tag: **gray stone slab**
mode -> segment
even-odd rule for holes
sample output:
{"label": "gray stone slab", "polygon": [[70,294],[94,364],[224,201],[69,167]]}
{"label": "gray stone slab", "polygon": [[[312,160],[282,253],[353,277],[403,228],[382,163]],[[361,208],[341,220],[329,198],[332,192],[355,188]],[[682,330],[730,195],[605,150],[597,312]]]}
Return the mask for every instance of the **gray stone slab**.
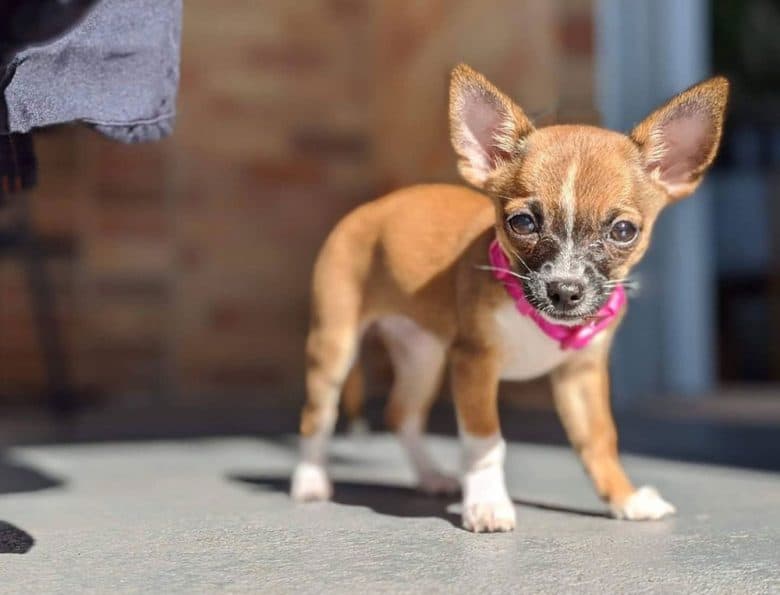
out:
{"label": "gray stone slab", "polygon": [[[609,520],[569,449],[513,443],[508,453],[509,488],[518,505],[518,529],[512,534],[473,535],[458,528],[457,503],[423,498],[410,489],[412,477],[394,440],[384,434],[362,439],[338,439],[334,446],[332,471],[336,482],[335,503],[295,505],[286,497],[287,477],[295,458],[291,440],[238,438],[181,441],[21,447],[5,451],[6,468],[14,470],[9,481],[0,466],[0,552],[0,588],[2,593],[180,593],[243,592],[293,593],[395,592],[568,593],[780,593],[780,475],[627,456],[627,469],[638,482],[654,484],[680,510],[677,518],[655,523],[634,523]],[[435,438],[435,455],[452,469],[457,462],[457,445],[453,439]],[[31,478],[29,492],[24,489],[25,476]]]}

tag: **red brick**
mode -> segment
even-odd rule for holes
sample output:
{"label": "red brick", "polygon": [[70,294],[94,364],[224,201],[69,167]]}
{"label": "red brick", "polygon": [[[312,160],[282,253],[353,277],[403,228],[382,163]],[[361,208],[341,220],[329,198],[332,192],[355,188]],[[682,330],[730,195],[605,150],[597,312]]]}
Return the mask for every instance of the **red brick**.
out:
{"label": "red brick", "polygon": [[293,72],[298,73],[320,69],[325,63],[324,53],[314,47],[281,42],[277,43],[268,43],[258,42],[245,49],[244,55],[247,65],[253,68],[271,69],[289,74]]}
{"label": "red brick", "polygon": [[560,24],[559,37],[562,46],[567,53],[579,55],[592,56],[594,49],[594,34],[593,19],[590,13],[583,13],[569,16]]}
{"label": "red brick", "polygon": [[370,4],[364,0],[328,0],[327,4],[330,14],[338,18],[347,18],[352,19],[364,17],[369,10]]}
{"label": "red brick", "polygon": [[334,158],[365,159],[369,153],[369,139],[366,134],[354,133],[344,133],[318,129],[308,129],[294,133],[292,143],[297,152],[305,156],[316,156],[322,158]]}

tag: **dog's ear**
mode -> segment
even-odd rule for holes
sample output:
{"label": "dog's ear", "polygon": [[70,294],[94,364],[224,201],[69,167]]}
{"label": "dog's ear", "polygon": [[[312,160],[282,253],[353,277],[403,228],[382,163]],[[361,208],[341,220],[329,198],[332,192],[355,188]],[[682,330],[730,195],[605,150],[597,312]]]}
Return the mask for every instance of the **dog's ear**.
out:
{"label": "dog's ear", "polygon": [[452,144],[460,158],[458,166],[463,179],[478,187],[483,187],[492,171],[517,154],[522,148],[522,140],[533,131],[533,126],[521,109],[480,74],[462,63],[453,70],[450,88],[450,105],[449,110]]}
{"label": "dog's ear", "polygon": [[670,200],[676,200],[691,194],[699,184],[705,172],[715,158],[721,138],[729,87],[728,81],[722,77],[715,77],[695,85],[676,96],[659,108],[633,129],[630,136],[640,149],[644,166],[653,180],[660,184],[668,193]]}

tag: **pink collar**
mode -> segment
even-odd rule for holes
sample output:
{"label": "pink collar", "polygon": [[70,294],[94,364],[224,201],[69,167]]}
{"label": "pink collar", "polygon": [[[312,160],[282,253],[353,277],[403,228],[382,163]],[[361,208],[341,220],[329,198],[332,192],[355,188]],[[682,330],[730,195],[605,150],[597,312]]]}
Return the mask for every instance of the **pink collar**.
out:
{"label": "pink collar", "polygon": [[501,281],[510,297],[514,300],[517,310],[523,315],[531,318],[544,333],[554,340],[559,342],[561,349],[581,349],[587,346],[597,334],[609,325],[619,313],[626,301],[625,289],[619,285],[614,289],[607,302],[600,310],[595,318],[586,324],[575,326],[569,326],[553,323],[542,316],[539,311],[530,304],[526,298],[518,278],[511,274],[510,262],[497,240],[493,240],[489,249],[489,257],[492,270],[496,279]]}

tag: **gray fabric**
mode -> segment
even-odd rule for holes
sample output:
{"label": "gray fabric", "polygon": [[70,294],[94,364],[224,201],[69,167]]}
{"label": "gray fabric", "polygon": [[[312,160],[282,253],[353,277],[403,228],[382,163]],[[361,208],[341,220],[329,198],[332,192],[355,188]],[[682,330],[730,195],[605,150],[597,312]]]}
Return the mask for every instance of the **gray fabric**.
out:
{"label": "gray fabric", "polygon": [[8,124],[11,132],[26,132],[40,127],[74,121],[86,122],[106,136],[125,142],[154,141],[172,132],[175,116],[175,101],[179,78],[179,51],[181,20],[181,0],[101,0],[75,29],[50,44],[24,49],[16,55],[10,65],[11,77],[4,91],[8,112]]}

